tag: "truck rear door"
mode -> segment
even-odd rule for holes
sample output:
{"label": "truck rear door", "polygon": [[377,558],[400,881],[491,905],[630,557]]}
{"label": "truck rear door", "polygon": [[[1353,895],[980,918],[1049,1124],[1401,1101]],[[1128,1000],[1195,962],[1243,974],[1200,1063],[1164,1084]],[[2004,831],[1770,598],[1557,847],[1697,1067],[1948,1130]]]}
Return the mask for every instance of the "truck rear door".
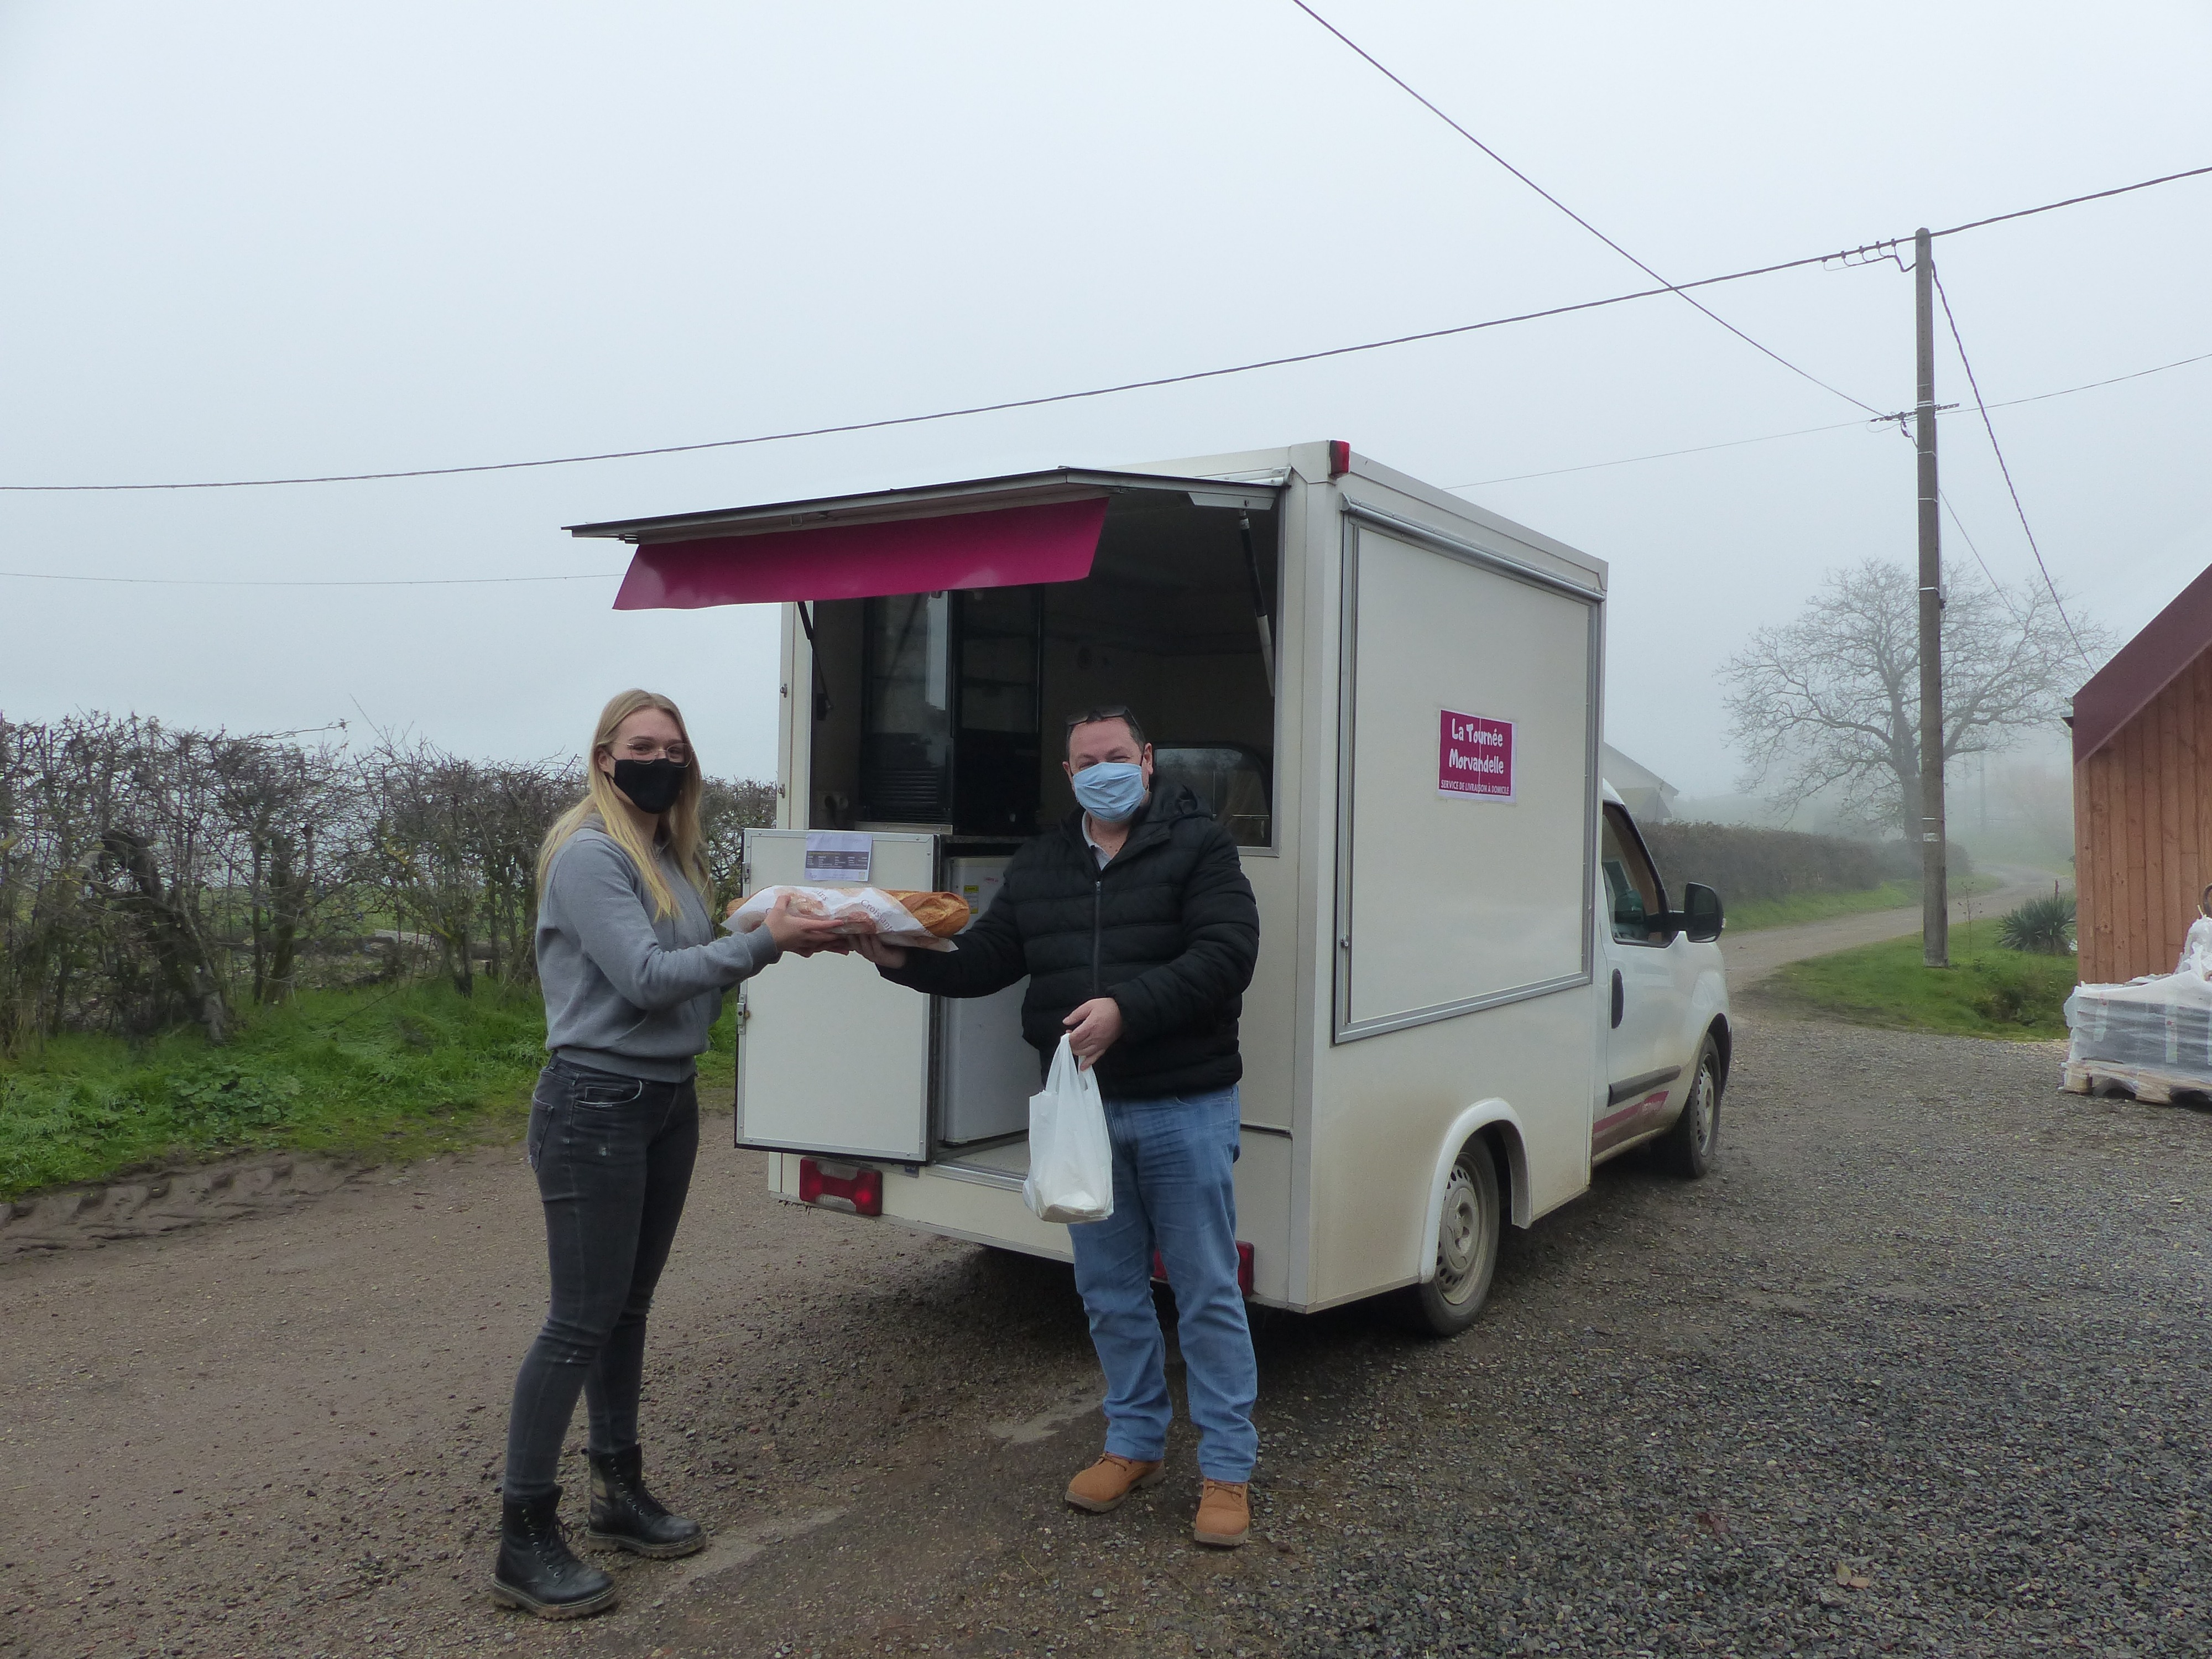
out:
{"label": "truck rear door", "polygon": [[[885,981],[861,957],[823,954],[807,960],[784,959],[740,987],[735,1139],[739,1146],[910,1164],[928,1159],[932,999]],[[936,887],[935,836],[924,833],[872,833],[867,884],[884,888],[929,890]],[[777,884],[805,884],[806,830],[749,830],[744,833],[749,892]]]}

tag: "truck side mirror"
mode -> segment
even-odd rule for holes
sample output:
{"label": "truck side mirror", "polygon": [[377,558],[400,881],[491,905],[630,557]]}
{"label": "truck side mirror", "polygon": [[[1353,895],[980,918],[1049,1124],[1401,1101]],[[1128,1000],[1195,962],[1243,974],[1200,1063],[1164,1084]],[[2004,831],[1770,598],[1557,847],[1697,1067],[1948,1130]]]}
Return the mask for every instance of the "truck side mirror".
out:
{"label": "truck side mirror", "polygon": [[1724,921],[1723,902],[1716,890],[1701,884],[1686,884],[1683,895],[1683,924],[1687,938],[1693,942],[1711,942],[1717,939],[1722,933]]}

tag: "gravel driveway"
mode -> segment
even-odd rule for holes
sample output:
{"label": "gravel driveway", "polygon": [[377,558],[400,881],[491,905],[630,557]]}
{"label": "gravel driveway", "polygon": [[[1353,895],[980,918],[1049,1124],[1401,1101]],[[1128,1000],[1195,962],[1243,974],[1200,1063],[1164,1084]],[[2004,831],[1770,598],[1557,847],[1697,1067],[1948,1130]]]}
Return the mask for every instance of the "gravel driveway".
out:
{"label": "gravel driveway", "polygon": [[1181,1440],[1175,1478],[1109,1518],[1066,1511],[1057,1489],[1097,1443],[1095,1374],[1066,1270],[768,1201],[753,1158],[709,1154],[662,1301],[647,1396],[649,1453],[670,1494],[716,1530],[710,1551],[684,1564],[620,1563],[623,1608],[574,1626],[501,1614],[483,1598],[504,1389],[543,1293],[527,1174],[506,1151],[347,1188],[302,1211],[0,1267],[0,1446],[10,1492],[0,1517],[0,1655],[538,1654],[698,1659],[891,1652],[1207,1654],[2198,1653],[2208,1650],[2207,1223],[2212,1118],[2058,1092],[2056,1049],[1753,1019],[1743,1031],[1714,1176],[1686,1187],[1632,1158],[1602,1170],[1593,1193],[1509,1241],[1488,1316],[1454,1344],[1413,1339],[1364,1310],[1261,1320],[1263,1456],[1254,1547],[1224,1555],[1187,1542],[1196,1478]]}

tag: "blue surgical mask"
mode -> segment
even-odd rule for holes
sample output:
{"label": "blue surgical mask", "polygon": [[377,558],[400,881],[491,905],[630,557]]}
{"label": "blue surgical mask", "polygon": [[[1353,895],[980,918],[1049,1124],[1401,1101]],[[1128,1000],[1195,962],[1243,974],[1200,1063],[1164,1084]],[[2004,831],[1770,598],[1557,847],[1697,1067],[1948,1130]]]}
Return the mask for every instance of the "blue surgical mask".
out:
{"label": "blue surgical mask", "polygon": [[1073,775],[1073,791],[1079,804],[1093,819],[1104,823],[1119,823],[1132,818],[1144,803],[1146,790],[1141,765],[1132,763],[1100,763]]}

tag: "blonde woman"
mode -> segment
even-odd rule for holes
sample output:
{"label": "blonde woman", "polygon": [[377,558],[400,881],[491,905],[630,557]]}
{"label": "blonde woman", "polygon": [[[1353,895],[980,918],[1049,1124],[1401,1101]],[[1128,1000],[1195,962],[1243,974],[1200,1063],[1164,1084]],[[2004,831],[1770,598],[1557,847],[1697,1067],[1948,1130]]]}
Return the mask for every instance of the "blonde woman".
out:
{"label": "blonde woman", "polygon": [[671,1515],[644,1486],[637,1423],[647,1315],[685,1201],[699,1139],[695,1070],[726,989],[788,954],[810,955],[836,940],[828,923],[792,917],[781,904],[759,931],[715,939],[698,819],[702,775],[677,707],[663,696],[630,690],[608,702],[592,738],[586,795],[555,823],[539,853],[536,949],[551,1055],[533,1095],[527,1146],[544,1207],[550,1272],[550,1310],[515,1380],[503,1483],[503,1534],[491,1588],[498,1601],[549,1619],[601,1612],[618,1599],[611,1577],[572,1554],[558,1521],[557,1464],[580,1391],[588,1401],[592,1542],[659,1559],[690,1554],[707,1541],[696,1523]]}

